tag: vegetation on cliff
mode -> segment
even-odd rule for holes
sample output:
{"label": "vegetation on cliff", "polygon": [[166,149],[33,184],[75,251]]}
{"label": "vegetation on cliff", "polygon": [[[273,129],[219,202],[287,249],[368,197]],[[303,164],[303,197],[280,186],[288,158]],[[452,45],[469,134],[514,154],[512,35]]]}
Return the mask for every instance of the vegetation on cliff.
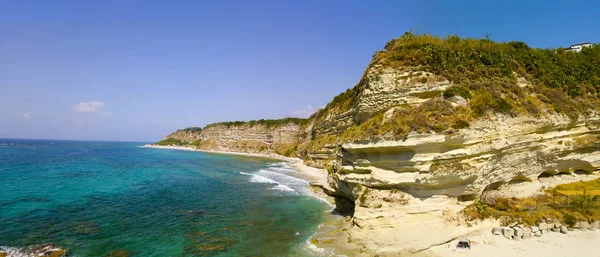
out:
{"label": "vegetation on cliff", "polygon": [[155,143],[157,145],[165,146],[170,145],[182,145],[184,144],[181,140],[169,137],[169,138],[164,139]]}
{"label": "vegetation on cliff", "polygon": [[[452,86],[441,92],[435,92],[422,96],[429,100],[416,106],[406,105],[395,106],[391,111],[384,110],[374,114],[368,119],[359,122],[340,132],[334,138],[330,134],[317,136],[313,148],[329,143],[370,140],[403,140],[413,131],[421,133],[435,132],[440,133],[468,127],[476,120],[484,118],[488,113],[500,113],[511,116],[526,115],[537,117],[549,112],[563,113],[573,119],[589,115],[594,111],[600,111],[600,46],[585,47],[581,52],[531,48],[522,42],[495,42],[487,38],[483,39],[461,38],[454,36],[444,38],[428,35],[415,35],[408,31],[402,36],[388,42],[383,50],[377,52],[367,71],[371,71],[375,76],[365,74],[358,85],[337,96],[320,112],[310,117],[318,121],[331,114],[336,115],[353,108],[365,86],[379,79],[377,74],[390,69],[401,71],[410,71],[408,77],[419,77],[422,83],[426,83],[431,77],[421,76],[423,72],[428,72],[444,78],[452,82]],[[467,100],[467,105],[457,106],[451,103],[451,98],[456,96]]]}
{"label": "vegetation on cliff", "polygon": [[[594,107],[593,103],[597,103],[600,96],[600,46],[585,47],[581,52],[532,48],[521,42],[494,42],[488,38],[482,39],[460,38],[456,36],[449,36],[445,39],[428,35],[417,35],[407,32],[402,37],[389,41],[383,50],[376,54],[373,62],[375,66],[396,68],[409,67],[416,67],[442,76],[465,89],[473,96],[470,105],[476,115],[481,116],[487,110],[515,115],[522,113],[536,115],[540,113],[540,104],[535,101],[540,100],[557,112],[566,114],[573,118],[585,114],[588,107]],[[529,82],[533,86],[526,88],[518,85],[520,77]]]}
{"label": "vegetation on cliff", "polygon": [[554,188],[545,190],[544,194],[533,197],[525,198],[503,198],[490,200],[478,199],[463,211],[468,217],[484,219],[490,217],[502,219],[507,223],[518,222],[525,224],[532,225],[544,219],[558,220],[562,221],[571,226],[575,224],[576,220],[588,221],[600,219],[600,179],[590,181],[583,181],[560,185]]}
{"label": "vegetation on cliff", "polygon": [[162,140],[155,143],[153,144],[164,146],[178,145],[179,146],[198,146],[201,142],[202,141],[198,140],[191,142],[185,142],[175,138],[169,137],[167,138]]}
{"label": "vegetation on cliff", "polygon": [[[341,143],[386,140],[405,140],[411,132],[452,134],[461,129],[467,128],[477,120],[484,119],[491,113],[499,113],[512,116],[527,115],[540,118],[549,113],[563,113],[574,120],[600,111],[600,46],[585,47],[581,52],[531,48],[522,42],[494,42],[488,38],[478,39],[451,36],[444,38],[428,35],[416,35],[409,32],[388,42],[383,50],[377,52],[358,84],[335,97],[330,103],[307,119],[294,118],[223,122],[207,125],[204,130],[218,126],[229,128],[233,126],[253,126],[262,125],[268,128],[274,128],[291,123],[303,126],[314,124],[309,138],[289,145],[268,148],[283,155],[297,154],[306,157],[308,152],[321,150],[325,145]],[[389,70],[406,72],[408,78],[418,78],[417,83],[432,83],[442,80],[449,80],[452,85],[444,90],[419,93],[417,97],[425,101],[417,103],[393,106],[357,120],[354,115],[364,89],[378,80],[378,75]],[[187,128],[193,132],[201,128]],[[457,105],[457,99],[464,101]]]}
{"label": "vegetation on cliff", "polygon": [[407,32],[402,37],[389,41],[386,45],[384,50],[377,53],[374,58],[374,63],[389,67],[399,68],[404,67],[422,67],[426,70],[436,74],[440,74],[457,83],[467,83],[474,80],[476,81],[488,78],[513,78],[513,72],[525,77],[535,84],[550,88],[561,89],[570,96],[576,96],[592,92],[596,94],[600,91],[600,46],[593,46],[585,48],[580,52],[532,48],[522,42],[514,41],[506,43],[492,41],[488,38],[483,39],[461,38],[457,36],[449,36],[445,39],[429,35],[415,35],[411,32]]}
{"label": "vegetation on cliff", "polygon": [[179,129],[176,131],[192,132],[198,132],[198,133],[202,131],[202,128],[200,127],[187,127],[189,128]]}
{"label": "vegetation on cliff", "polygon": [[309,121],[309,119],[287,117],[289,118],[277,119],[265,119],[246,121],[232,121],[215,123],[207,125],[204,129],[208,129],[208,128],[222,125],[227,127],[236,126],[252,126],[263,125],[269,128],[278,127],[291,123],[299,125],[306,125]]}

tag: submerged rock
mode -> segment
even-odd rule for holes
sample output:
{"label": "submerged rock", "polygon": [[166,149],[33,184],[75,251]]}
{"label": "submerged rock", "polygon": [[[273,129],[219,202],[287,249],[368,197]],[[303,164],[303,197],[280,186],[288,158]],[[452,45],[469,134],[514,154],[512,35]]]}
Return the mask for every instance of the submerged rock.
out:
{"label": "submerged rock", "polygon": [[227,248],[226,247],[225,245],[215,244],[203,244],[199,246],[198,245],[197,249],[203,251],[223,251]]}
{"label": "submerged rock", "polygon": [[127,257],[131,256],[131,253],[129,251],[122,249],[117,249],[119,250],[114,250],[109,253],[106,257]]}
{"label": "submerged rock", "polygon": [[100,233],[100,229],[97,222],[86,220],[82,220],[84,221],[76,221],[70,226],[69,230],[73,233],[79,235],[92,235]]}
{"label": "submerged rock", "polygon": [[68,251],[55,244],[41,244],[25,248],[0,247],[0,257],[9,257],[13,256],[24,257],[64,257]]}

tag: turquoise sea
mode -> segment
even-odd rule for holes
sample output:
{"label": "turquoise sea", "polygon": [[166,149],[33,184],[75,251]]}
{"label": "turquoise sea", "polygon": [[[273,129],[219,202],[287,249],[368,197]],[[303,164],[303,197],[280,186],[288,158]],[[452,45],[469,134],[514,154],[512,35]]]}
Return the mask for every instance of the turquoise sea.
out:
{"label": "turquoise sea", "polygon": [[315,197],[307,190],[308,182],[283,162],[266,159],[163,149],[141,148],[141,143],[63,141],[0,139],[0,247],[24,247],[45,243],[55,243],[67,249],[70,256],[106,256],[110,253],[128,253],[132,256],[311,256],[319,254],[306,243],[331,207]]}

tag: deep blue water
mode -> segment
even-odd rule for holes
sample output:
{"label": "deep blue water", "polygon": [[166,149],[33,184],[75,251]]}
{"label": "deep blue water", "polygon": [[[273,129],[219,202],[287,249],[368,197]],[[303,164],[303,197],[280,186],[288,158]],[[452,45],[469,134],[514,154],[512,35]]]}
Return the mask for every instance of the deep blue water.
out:
{"label": "deep blue water", "polygon": [[308,195],[307,182],[297,178],[296,172],[284,163],[266,159],[160,149],[140,148],[141,143],[60,141],[0,139],[0,246],[23,247],[44,243],[55,243],[69,250],[70,256],[105,256],[116,250],[128,251],[132,256],[309,256],[313,254],[306,246],[307,240],[315,231],[329,207],[317,199]]}

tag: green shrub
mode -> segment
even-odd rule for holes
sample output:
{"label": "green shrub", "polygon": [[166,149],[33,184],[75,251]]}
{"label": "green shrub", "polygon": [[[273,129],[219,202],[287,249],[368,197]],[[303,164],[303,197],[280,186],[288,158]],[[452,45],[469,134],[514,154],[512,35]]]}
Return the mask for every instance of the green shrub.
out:
{"label": "green shrub", "polygon": [[479,92],[469,103],[472,111],[478,116],[483,116],[487,111],[491,111],[506,114],[511,112],[512,108],[510,104],[504,99],[500,96],[495,96],[488,92]]}
{"label": "green shrub", "polygon": [[470,93],[466,88],[459,86],[450,86],[452,87],[448,87],[443,93],[443,97],[445,98],[449,98],[455,96],[460,96],[466,99],[470,99],[471,98],[471,94]]}
{"label": "green shrub", "polygon": [[187,128],[186,128],[178,130],[177,131],[193,132],[201,132],[202,130],[202,128],[198,127],[189,127]]}
{"label": "green shrub", "polygon": [[167,138],[165,139],[160,141],[155,143],[155,144],[164,146],[171,145],[182,145],[185,143],[178,139],[172,138]]}
{"label": "green shrub", "polygon": [[466,121],[461,119],[457,119],[452,126],[455,129],[459,129],[468,128],[470,125],[470,123]]}
{"label": "green shrub", "polygon": [[478,198],[474,201],[474,205],[480,218],[481,217],[484,218],[488,216],[488,206],[479,198]]}
{"label": "green shrub", "polygon": [[575,225],[577,221],[576,217],[570,214],[565,214],[563,220],[564,224],[566,224],[569,228],[573,228]]}
{"label": "green shrub", "polygon": [[287,117],[289,118],[277,119],[265,119],[246,121],[235,121],[223,122],[215,123],[207,125],[204,129],[206,129],[215,126],[222,125],[228,128],[234,126],[242,126],[246,125],[249,126],[264,125],[269,128],[278,127],[288,124],[307,125],[310,119],[300,118],[295,118]]}

